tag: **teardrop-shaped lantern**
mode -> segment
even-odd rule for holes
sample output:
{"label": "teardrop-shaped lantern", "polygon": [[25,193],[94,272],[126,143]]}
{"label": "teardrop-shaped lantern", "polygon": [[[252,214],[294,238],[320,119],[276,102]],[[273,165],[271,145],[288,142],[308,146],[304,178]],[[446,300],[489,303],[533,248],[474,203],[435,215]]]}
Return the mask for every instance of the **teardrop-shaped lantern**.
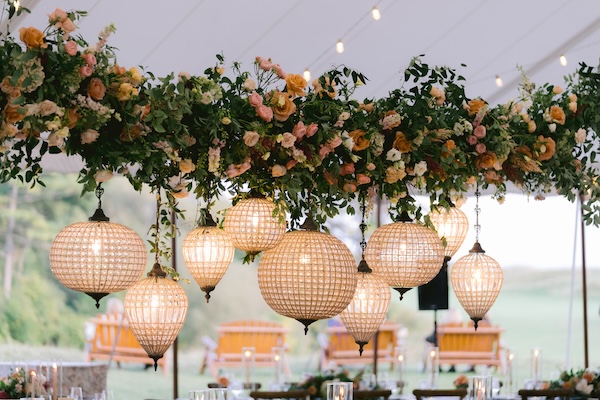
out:
{"label": "teardrop-shaped lantern", "polygon": [[158,263],[155,263],[147,278],[139,281],[128,290],[124,300],[124,306],[129,325],[136,338],[147,353],[155,362],[154,367],[156,371],[158,361],[173,343],[180,331],[185,320],[188,308],[188,299],[180,285],[170,279],[166,278],[166,274]]}
{"label": "teardrop-shaped lantern", "polygon": [[465,310],[474,322],[475,330],[477,330],[478,322],[482,319],[492,306],[497,298],[501,289],[503,281],[503,272],[498,262],[491,257],[487,256],[477,241],[467,256],[462,257],[452,266],[450,274],[450,278],[454,292],[460,303]]}
{"label": "teardrop-shaped lantern", "polygon": [[59,232],[52,243],[50,251],[50,264],[52,272],[59,282],[69,289],[85,293],[96,300],[96,307],[99,308],[99,300],[108,294],[128,289],[142,277],[147,261],[147,250],[143,241],[137,233],[128,227],[115,223],[109,222],[109,218],[105,216],[101,207],[101,198],[103,190],[99,185],[95,192],[99,202],[98,208],[93,216],[89,218],[89,222],[80,222],[68,226]]}
{"label": "teardrop-shaped lantern", "polygon": [[392,287],[400,293],[402,299],[404,293],[413,288],[429,282],[437,275],[442,266],[444,258],[444,248],[436,232],[424,226],[412,222],[406,213],[402,214],[399,222],[388,224],[377,228],[368,241],[365,253],[365,258],[371,268]]}
{"label": "teardrop-shaped lantern", "polygon": [[390,286],[370,269],[364,259],[359,264],[357,275],[358,278],[356,290],[352,300],[344,311],[340,315],[343,324],[359,346],[359,354],[362,355],[364,345],[368,343],[372,336],[377,332],[384,321],[390,304],[391,298]]}
{"label": "teardrop-shaped lantern", "polygon": [[305,325],[305,335],[308,330],[308,326],[316,320],[330,318],[342,312],[353,298],[357,283],[354,257],[345,244],[330,234],[319,232],[309,217],[302,227],[303,229],[286,233],[275,248],[265,251],[261,258],[258,269],[258,278],[260,291],[267,304],[277,313],[297,320]]}
{"label": "teardrop-shaped lantern", "polygon": [[228,235],[222,229],[218,228],[208,212],[205,225],[198,227],[187,234],[182,243],[182,254],[189,271],[202,290],[206,293],[205,297],[208,304],[210,297],[210,292],[213,291],[226,272],[233,259],[235,250]]}
{"label": "teardrop-shaped lantern", "polygon": [[437,232],[439,237],[444,239],[446,243],[445,250],[445,258],[444,265],[447,266],[447,262],[454,256],[464,241],[468,231],[469,223],[467,216],[459,209],[454,206],[448,209],[440,208],[430,211],[429,216]]}
{"label": "teardrop-shaped lantern", "polygon": [[224,228],[226,233],[230,236],[233,246],[244,251],[254,260],[254,256],[262,251],[275,247],[283,236],[286,230],[285,218],[273,215],[276,205],[271,201],[264,198],[258,198],[252,197],[240,201],[234,206],[227,210],[224,221]]}

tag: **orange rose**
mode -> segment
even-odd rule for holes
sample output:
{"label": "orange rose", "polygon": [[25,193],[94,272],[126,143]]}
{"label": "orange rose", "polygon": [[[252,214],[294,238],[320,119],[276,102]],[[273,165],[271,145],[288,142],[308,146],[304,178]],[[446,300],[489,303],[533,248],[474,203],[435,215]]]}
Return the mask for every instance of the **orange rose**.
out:
{"label": "orange rose", "polygon": [[87,92],[90,97],[94,100],[98,101],[103,99],[105,95],[106,91],[106,88],[102,82],[99,78],[92,78],[89,83]]}
{"label": "orange rose", "polygon": [[477,114],[486,104],[484,100],[480,99],[473,99],[468,102],[466,108],[470,116]]}
{"label": "orange rose", "polygon": [[274,92],[271,101],[271,107],[273,110],[274,118],[279,121],[286,121],[291,114],[295,113],[296,109],[296,106],[291,99],[289,93],[280,92],[276,91],[278,92]]}
{"label": "orange rose", "polygon": [[302,75],[292,74],[288,74],[285,78],[287,91],[290,95],[301,96],[306,96],[304,90],[308,84]]}
{"label": "orange rose", "polygon": [[561,107],[555,105],[551,107],[550,112],[550,116],[552,121],[561,125],[564,125],[566,118],[565,114]]}
{"label": "orange rose", "polygon": [[[21,107],[19,107],[9,103],[5,107],[3,111],[4,119],[7,123],[15,123],[24,119],[25,115],[24,109]],[[23,111],[24,112],[19,112],[19,111]]]}
{"label": "orange rose", "polygon": [[401,132],[397,132],[396,137],[393,143],[393,148],[397,149],[398,150],[402,153],[407,153],[411,151],[411,144],[407,139],[405,135]]}
{"label": "orange rose", "polygon": [[44,34],[39,30],[33,27],[29,27],[27,28],[23,27],[19,29],[20,37],[21,41],[29,48],[47,48],[47,44],[44,41]]}
{"label": "orange rose", "polygon": [[335,185],[337,182],[337,180],[333,174],[328,171],[325,170],[324,173],[324,177],[327,182],[330,185]]}
{"label": "orange rose", "polygon": [[487,151],[477,156],[476,161],[476,168],[479,170],[483,169],[487,169],[493,167],[495,163],[497,158],[495,153],[490,151]]}
{"label": "orange rose", "polygon": [[370,144],[370,141],[364,137],[366,133],[365,131],[361,129],[357,129],[350,132],[349,131],[349,136],[353,138],[354,145],[352,149],[354,151],[360,151],[364,150],[368,148]]}
{"label": "orange rose", "polygon": [[359,105],[359,109],[362,110],[367,111],[365,112],[370,113],[374,111],[374,103],[367,103],[369,104],[360,103]]}
{"label": "orange rose", "polygon": [[545,161],[551,159],[554,154],[556,149],[556,145],[555,141],[551,138],[547,138],[542,135],[538,136],[538,141],[535,146],[536,151],[538,155],[537,159],[541,161]]}
{"label": "orange rose", "polygon": [[80,117],[80,115],[78,114],[76,109],[72,108],[71,108],[67,110],[67,125],[70,129],[74,127],[77,123]]}

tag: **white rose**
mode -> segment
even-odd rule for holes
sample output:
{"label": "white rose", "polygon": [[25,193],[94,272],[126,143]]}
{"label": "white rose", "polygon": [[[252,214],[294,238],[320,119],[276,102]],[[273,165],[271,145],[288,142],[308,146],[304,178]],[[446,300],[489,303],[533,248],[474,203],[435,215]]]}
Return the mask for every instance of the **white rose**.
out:
{"label": "white rose", "polygon": [[389,150],[386,155],[386,159],[393,162],[398,161],[401,159],[401,152],[398,150],[394,148],[393,148]]}
{"label": "white rose", "polygon": [[345,121],[349,119],[350,117],[350,113],[348,112],[343,112],[339,115],[338,120],[343,121]]}
{"label": "white rose", "polygon": [[92,129],[88,129],[81,134],[81,144],[86,144],[93,143],[99,136],[99,135],[98,131]]}
{"label": "white rose", "polygon": [[103,169],[98,171],[94,174],[94,178],[97,183],[105,182],[106,181],[110,180],[113,176],[113,172],[110,170]]}
{"label": "white rose", "polygon": [[579,128],[575,133],[575,139],[576,143],[581,144],[586,140],[587,133],[585,129],[581,128]]}
{"label": "white rose", "polygon": [[418,163],[417,163],[414,168],[414,174],[417,176],[422,176],[427,170],[427,165],[426,161],[422,161]]}
{"label": "white rose", "polygon": [[587,380],[586,379],[582,379],[576,384],[575,389],[577,391],[588,395],[592,392],[593,388],[593,385],[589,384]]}
{"label": "white rose", "polygon": [[256,82],[250,78],[248,78],[244,81],[243,86],[244,90],[248,91],[246,92],[251,92],[255,90],[256,90],[257,86]]}
{"label": "white rose", "polygon": [[549,130],[551,133],[555,132],[556,128],[556,124],[554,123],[548,125]]}

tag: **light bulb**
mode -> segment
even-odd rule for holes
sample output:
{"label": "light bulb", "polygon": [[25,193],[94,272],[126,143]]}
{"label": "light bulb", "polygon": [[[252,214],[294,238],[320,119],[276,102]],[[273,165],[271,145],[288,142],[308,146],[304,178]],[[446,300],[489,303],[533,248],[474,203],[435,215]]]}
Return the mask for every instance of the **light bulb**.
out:
{"label": "light bulb", "polygon": [[344,45],[341,39],[336,43],[336,51],[339,53],[343,53],[344,51]]}
{"label": "light bulb", "polygon": [[311,77],[311,74],[308,68],[304,70],[303,76],[304,78],[307,82],[310,81]]}
{"label": "light bulb", "polygon": [[568,63],[565,55],[563,54],[562,56],[561,54],[559,60],[561,65],[563,66],[567,66]]}
{"label": "light bulb", "polygon": [[15,0],[13,4],[14,4],[15,10],[18,11],[20,7],[20,2],[19,0]]}
{"label": "light bulb", "polygon": [[381,16],[381,14],[377,7],[375,5],[372,9],[372,18],[377,21],[378,20],[380,20]]}
{"label": "light bulb", "polygon": [[93,251],[94,255],[98,256],[102,247],[100,240],[95,240],[91,247],[92,251]]}
{"label": "light bulb", "polygon": [[503,82],[501,78],[497,75],[495,80],[496,86],[501,87],[503,86]]}

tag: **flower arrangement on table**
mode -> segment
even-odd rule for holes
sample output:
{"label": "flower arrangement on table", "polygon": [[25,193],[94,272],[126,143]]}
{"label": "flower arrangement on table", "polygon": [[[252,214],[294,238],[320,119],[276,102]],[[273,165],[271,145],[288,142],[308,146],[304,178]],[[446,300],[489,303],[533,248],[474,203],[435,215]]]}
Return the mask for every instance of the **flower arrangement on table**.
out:
{"label": "flower arrangement on table", "polygon": [[35,385],[33,388],[31,379],[26,379],[25,370],[23,369],[18,369],[4,377],[0,378],[0,399],[18,399],[28,397],[32,392],[41,396],[45,397],[47,386],[47,378],[42,374],[37,374],[35,381]]}
{"label": "flower arrangement on table", "polygon": [[335,372],[331,371],[316,375],[309,376],[303,381],[292,388],[295,389],[307,389],[312,399],[320,398],[325,399],[327,398],[327,383],[338,381],[341,382],[353,382],[354,389],[358,389],[363,372],[359,372],[354,378],[350,378],[349,372],[344,370],[345,371]]}
{"label": "flower arrangement on table", "polygon": [[458,389],[467,389],[469,385],[469,380],[467,376],[463,374],[460,374],[453,382],[454,386]]}
{"label": "flower arrangement on table", "polygon": [[558,380],[552,381],[550,383],[550,388],[556,388],[573,389],[576,395],[586,397],[598,397],[600,394],[600,383],[599,372],[588,369],[581,369],[576,371],[572,370],[562,372]]}

